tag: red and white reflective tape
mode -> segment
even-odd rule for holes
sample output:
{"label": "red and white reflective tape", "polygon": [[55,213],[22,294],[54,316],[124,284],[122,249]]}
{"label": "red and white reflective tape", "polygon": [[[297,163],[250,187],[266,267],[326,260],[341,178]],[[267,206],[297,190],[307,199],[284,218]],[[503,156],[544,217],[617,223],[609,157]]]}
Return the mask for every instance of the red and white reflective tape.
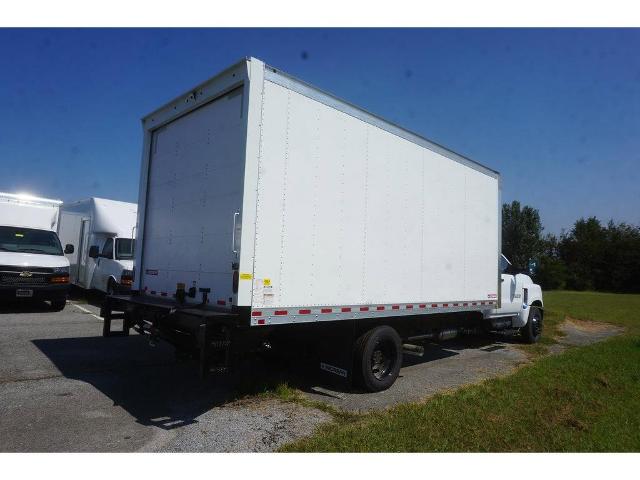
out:
{"label": "red and white reflective tape", "polygon": [[458,310],[470,307],[489,307],[494,308],[498,305],[496,300],[479,300],[475,301],[468,301],[409,304],[363,305],[348,306],[280,308],[276,309],[268,308],[259,308],[251,311],[251,325],[265,325],[269,323],[282,323],[283,317],[289,317],[301,321],[314,321],[306,317],[322,317],[333,316],[337,318],[353,318],[370,314],[378,315],[382,312],[389,312],[391,316],[401,313],[405,315],[409,313],[424,311],[426,312],[444,309]]}

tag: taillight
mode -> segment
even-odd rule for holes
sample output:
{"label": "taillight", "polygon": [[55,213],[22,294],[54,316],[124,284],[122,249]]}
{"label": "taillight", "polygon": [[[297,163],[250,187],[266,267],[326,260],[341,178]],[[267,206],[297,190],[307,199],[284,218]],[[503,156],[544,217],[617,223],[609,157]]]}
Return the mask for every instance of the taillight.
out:
{"label": "taillight", "polygon": [[238,291],[239,287],[239,274],[238,270],[234,270],[233,273],[232,286],[232,290],[235,295]]}

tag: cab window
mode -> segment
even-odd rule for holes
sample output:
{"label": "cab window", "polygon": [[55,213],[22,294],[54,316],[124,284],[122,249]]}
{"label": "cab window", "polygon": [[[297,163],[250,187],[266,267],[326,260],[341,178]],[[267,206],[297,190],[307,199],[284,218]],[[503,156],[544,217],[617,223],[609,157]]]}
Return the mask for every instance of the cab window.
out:
{"label": "cab window", "polygon": [[103,247],[102,251],[101,256],[105,258],[112,259],[113,257],[113,240],[114,239],[111,238],[107,239]]}
{"label": "cab window", "polygon": [[500,261],[500,272],[503,273],[509,273],[511,265],[509,261],[505,256],[501,254]]}

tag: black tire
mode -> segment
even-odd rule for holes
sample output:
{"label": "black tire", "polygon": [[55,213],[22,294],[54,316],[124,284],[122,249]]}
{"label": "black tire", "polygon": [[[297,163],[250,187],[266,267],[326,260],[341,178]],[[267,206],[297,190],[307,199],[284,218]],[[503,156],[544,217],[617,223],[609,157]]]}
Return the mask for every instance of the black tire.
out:
{"label": "black tire", "polygon": [[363,334],[356,342],[355,357],[355,378],[358,384],[367,391],[376,392],[388,389],[394,383],[398,376],[402,363],[402,350],[400,337],[394,329],[388,326],[379,326]]}
{"label": "black tire", "polygon": [[540,309],[532,306],[530,309],[526,326],[520,328],[520,332],[524,342],[529,344],[533,344],[538,342],[542,334],[543,326],[543,315]]}
{"label": "black tire", "polygon": [[51,310],[54,311],[61,311],[65,308],[66,302],[66,298],[63,298],[59,299],[53,299],[49,302],[51,302]]}

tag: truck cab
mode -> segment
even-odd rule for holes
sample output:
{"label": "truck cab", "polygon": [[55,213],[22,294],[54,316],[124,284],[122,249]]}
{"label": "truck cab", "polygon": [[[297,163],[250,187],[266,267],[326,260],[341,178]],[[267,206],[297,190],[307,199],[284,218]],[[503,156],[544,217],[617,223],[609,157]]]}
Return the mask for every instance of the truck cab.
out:
{"label": "truck cab", "polygon": [[499,330],[508,328],[519,329],[524,340],[528,343],[536,343],[542,334],[543,306],[542,292],[540,286],[534,283],[528,274],[532,274],[532,265],[527,273],[517,270],[505,256],[501,254],[500,259],[500,300],[499,307],[485,312],[484,317],[489,323],[491,329]]}
{"label": "truck cab", "polygon": [[91,287],[105,292],[111,294],[131,288],[133,276],[133,261],[135,240],[131,238],[109,237],[100,245],[94,245],[90,247],[89,253],[89,257],[95,260]]}

